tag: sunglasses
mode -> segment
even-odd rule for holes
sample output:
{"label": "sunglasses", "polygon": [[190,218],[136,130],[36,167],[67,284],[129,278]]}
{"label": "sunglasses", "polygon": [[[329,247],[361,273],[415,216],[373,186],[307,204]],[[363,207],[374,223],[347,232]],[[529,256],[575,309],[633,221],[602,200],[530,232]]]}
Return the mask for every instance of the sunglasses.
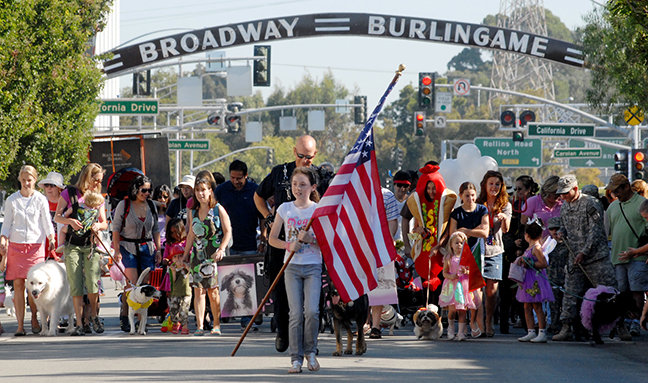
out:
{"label": "sunglasses", "polygon": [[306,158],[308,160],[314,159],[315,155],[311,156],[298,153],[297,152],[297,157],[301,159]]}
{"label": "sunglasses", "polygon": [[47,183],[47,184],[42,185],[46,188],[49,188],[56,187],[56,185]]}
{"label": "sunglasses", "polygon": [[409,185],[405,184],[395,184],[396,187],[403,188],[409,188]]}
{"label": "sunglasses", "polygon": [[153,189],[149,188],[147,189],[139,189],[140,192],[144,194],[149,193],[151,193]]}

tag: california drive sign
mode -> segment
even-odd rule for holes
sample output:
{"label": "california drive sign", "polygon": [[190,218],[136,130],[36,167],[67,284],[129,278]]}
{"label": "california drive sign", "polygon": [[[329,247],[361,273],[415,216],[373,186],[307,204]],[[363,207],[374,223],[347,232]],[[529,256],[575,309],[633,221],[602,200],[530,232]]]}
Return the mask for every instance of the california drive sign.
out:
{"label": "california drive sign", "polygon": [[212,27],[155,39],[114,50],[112,58],[104,63],[104,70],[108,78],[115,77],[120,73],[134,68],[188,55],[240,45],[272,42],[304,37],[345,35],[396,38],[427,42],[446,43],[516,53],[582,68],[584,63],[584,56],[581,47],[567,42],[543,36],[492,26],[423,18],[357,13],[326,13],[272,18]]}

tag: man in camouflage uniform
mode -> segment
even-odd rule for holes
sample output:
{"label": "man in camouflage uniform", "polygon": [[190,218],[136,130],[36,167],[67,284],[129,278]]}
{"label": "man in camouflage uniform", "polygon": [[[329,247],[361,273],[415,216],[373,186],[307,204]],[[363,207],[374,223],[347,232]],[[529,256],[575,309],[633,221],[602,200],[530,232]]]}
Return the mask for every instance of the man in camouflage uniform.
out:
{"label": "man in camouflage uniform", "polygon": [[[564,202],[561,208],[561,218],[562,226],[558,234],[564,241],[568,249],[568,259],[565,278],[565,290],[582,297],[587,289],[599,285],[611,286],[616,288],[617,284],[615,272],[610,259],[610,252],[606,238],[603,220],[603,211],[601,205],[591,196],[583,194],[579,191],[576,177],[572,173],[559,178],[557,193]],[[571,324],[578,318],[577,305],[577,298],[569,294],[565,294],[560,319],[562,323],[562,327],[559,333],[553,336],[554,341],[572,340]]]}
{"label": "man in camouflage uniform", "polygon": [[[547,227],[551,235],[557,242],[556,246],[553,251],[549,254],[549,264],[547,270],[547,276],[550,281],[561,287],[564,287],[565,277],[565,269],[568,259],[568,250],[564,241],[558,237],[558,231],[561,226],[561,221],[560,217],[553,217],[548,220]],[[553,333],[557,333],[561,327],[560,317],[563,300],[563,291],[556,289],[554,290],[554,301],[549,303],[551,318],[551,324],[550,328]]]}

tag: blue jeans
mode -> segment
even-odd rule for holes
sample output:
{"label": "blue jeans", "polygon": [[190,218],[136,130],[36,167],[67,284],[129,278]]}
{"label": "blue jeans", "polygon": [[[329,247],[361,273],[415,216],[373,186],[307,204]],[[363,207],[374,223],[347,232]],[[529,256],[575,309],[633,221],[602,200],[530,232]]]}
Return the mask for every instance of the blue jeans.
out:
{"label": "blue jeans", "polygon": [[316,352],[319,328],[319,303],[321,290],[322,272],[322,264],[313,264],[303,265],[289,264],[285,270],[285,286],[290,309],[289,320],[289,351],[291,358],[291,362],[297,361],[302,363],[304,356]]}

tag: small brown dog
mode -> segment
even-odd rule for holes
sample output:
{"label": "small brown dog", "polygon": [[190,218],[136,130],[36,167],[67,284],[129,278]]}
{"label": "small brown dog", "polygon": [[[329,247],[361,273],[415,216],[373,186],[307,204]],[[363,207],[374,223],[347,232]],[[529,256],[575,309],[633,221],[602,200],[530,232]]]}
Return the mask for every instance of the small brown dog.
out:
{"label": "small brown dog", "polygon": [[366,352],[367,348],[363,330],[363,326],[366,321],[369,314],[369,308],[368,297],[366,294],[351,302],[347,303],[342,302],[338,292],[331,282],[329,294],[333,316],[334,328],[336,339],[336,349],[332,356],[342,356],[342,338],[341,327],[345,327],[347,334],[347,346],[343,354],[352,354],[353,336],[351,329],[351,322],[355,321],[358,335],[356,345],[356,355],[362,355]]}
{"label": "small brown dog", "polygon": [[415,325],[414,332],[417,338],[417,339],[436,340],[440,338],[443,332],[443,326],[441,320],[441,318],[438,313],[438,308],[435,304],[430,304],[426,307],[422,307],[414,314],[413,319]]}

